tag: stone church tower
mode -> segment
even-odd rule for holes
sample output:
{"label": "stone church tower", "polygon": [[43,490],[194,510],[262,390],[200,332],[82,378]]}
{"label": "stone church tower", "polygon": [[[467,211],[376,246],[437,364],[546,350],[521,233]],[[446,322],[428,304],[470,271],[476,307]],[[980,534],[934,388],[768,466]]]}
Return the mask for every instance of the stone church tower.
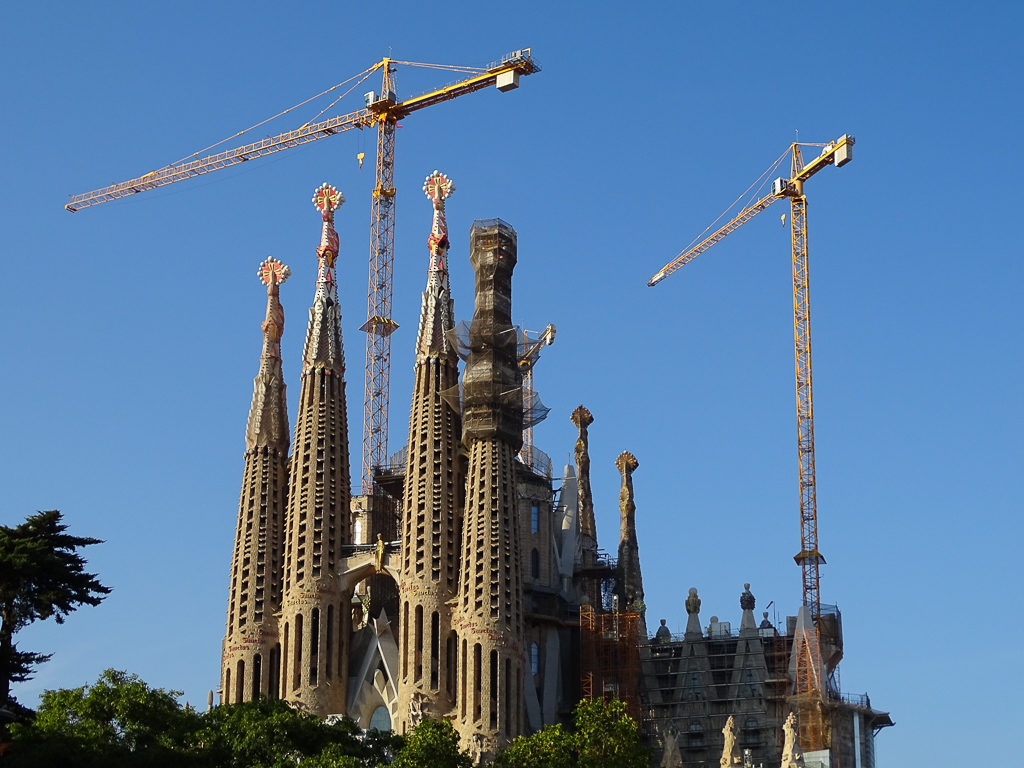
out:
{"label": "stone church tower", "polygon": [[397,733],[408,732],[420,715],[440,716],[450,712],[454,702],[456,640],[451,628],[451,602],[457,594],[459,531],[465,480],[462,471],[461,417],[458,408],[458,358],[453,345],[453,301],[450,294],[447,260],[449,244],[444,202],[455,190],[454,184],[437,170],[427,178],[424,189],[433,206],[433,220],[428,245],[430,259],[426,288],[423,293],[416,351],[414,388],[410,413],[409,436],[402,506],[400,604],[401,657]]}
{"label": "stone church tower", "polygon": [[262,326],[263,347],[246,430],[243,478],[232,562],[227,627],[222,651],[221,688],[223,701],[235,703],[262,695],[276,698],[279,694],[280,653],[275,613],[280,608],[282,596],[282,565],[285,511],[287,498],[288,419],[280,347],[284,315],[279,299],[279,286],[290,276],[289,268],[275,259],[269,258],[260,265],[259,278],[267,287],[267,310]]}
{"label": "stone church tower", "polygon": [[322,218],[322,236],[317,252],[318,270],[315,297],[310,312],[302,363],[301,388],[289,474],[290,482],[285,544],[283,601],[279,622],[282,646],[281,698],[316,714],[345,713],[346,701],[348,626],[351,620],[349,606],[343,604],[341,588],[337,578],[343,546],[349,543],[350,490],[349,449],[344,375],[345,370],[335,272],[339,241],[334,225],[334,212],[345,200],[337,189],[324,184],[316,191],[313,201]]}
{"label": "stone church tower", "polygon": [[471,232],[470,259],[476,275],[475,310],[469,333],[469,355],[463,381],[463,440],[470,452],[462,539],[458,607],[454,623],[459,643],[457,729],[476,755],[493,754],[498,746],[523,732],[523,585],[516,492],[515,458],[523,443],[522,377],[517,364],[517,334],[511,323],[511,280],[517,257],[517,235],[507,223],[494,219],[474,222]]}

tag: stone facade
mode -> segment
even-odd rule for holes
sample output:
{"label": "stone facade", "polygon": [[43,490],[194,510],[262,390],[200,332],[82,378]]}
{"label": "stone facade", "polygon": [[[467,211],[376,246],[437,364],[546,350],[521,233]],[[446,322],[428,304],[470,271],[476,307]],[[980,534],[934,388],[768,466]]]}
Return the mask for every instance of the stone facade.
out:
{"label": "stone facade", "polygon": [[433,222],[428,242],[430,261],[426,288],[423,293],[416,349],[415,378],[411,410],[402,505],[400,602],[401,664],[396,731],[405,732],[415,725],[414,719],[427,715],[438,716],[451,711],[455,701],[456,638],[452,629],[451,603],[457,595],[459,528],[462,512],[464,479],[462,468],[461,415],[446,393],[458,387],[458,357],[453,346],[454,312],[447,270],[448,235],[444,203],[455,187],[445,175],[435,171],[423,186],[433,206]]}
{"label": "stone facade", "polygon": [[267,287],[267,310],[262,326],[263,347],[246,429],[243,477],[232,561],[227,627],[222,652],[222,700],[234,702],[248,700],[257,695],[277,697],[280,691],[280,647],[276,617],[282,598],[284,526],[288,486],[288,427],[285,388],[281,365],[280,342],[284,324],[284,314],[279,297],[279,286],[289,277],[289,268],[269,257],[260,266],[259,277]]}

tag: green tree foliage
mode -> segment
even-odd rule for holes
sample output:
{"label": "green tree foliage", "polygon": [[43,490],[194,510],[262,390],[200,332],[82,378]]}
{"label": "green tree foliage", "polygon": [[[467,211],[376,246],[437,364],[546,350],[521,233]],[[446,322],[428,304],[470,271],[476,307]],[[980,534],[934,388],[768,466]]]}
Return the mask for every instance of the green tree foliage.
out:
{"label": "green tree foliage", "polygon": [[372,768],[387,764],[402,742],[395,736],[373,732],[364,738],[350,719],[328,724],[314,716],[297,711],[280,700],[265,700],[220,706],[201,714],[177,703],[180,692],[151,688],[136,676],[108,669],[93,686],[45,692],[33,722],[11,726],[13,742],[3,762],[4,768],[23,768],[52,765],[67,768],[323,768]]}
{"label": "green tree foliage", "polygon": [[192,765],[185,757],[181,742],[198,727],[199,716],[179,706],[177,699],[179,692],[151,688],[136,676],[107,669],[93,686],[45,691],[33,722],[11,726],[13,744],[4,761],[14,768],[25,766],[58,765],[70,768],[90,768],[144,765],[154,768]]}
{"label": "green tree foliage", "polygon": [[60,511],[53,510],[30,515],[24,523],[14,527],[0,526],[0,704],[10,701],[10,685],[30,678],[35,666],[49,659],[49,655],[19,650],[14,641],[14,634],[35,621],[51,618],[62,624],[67,615],[82,605],[97,605],[111,591],[99,582],[95,575],[85,572],[85,561],[77,549],[102,542],[96,539],[68,535]]}
{"label": "green tree foliage", "polygon": [[616,700],[610,701],[580,701],[576,708],[572,732],[567,732],[559,725],[548,726],[533,735],[517,738],[497,755],[493,768],[648,768],[650,756],[642,744],[637,723],[629,716],[623,703]]}
{"label": "green tree foliage", "polygon": [[609,701],[595,700],[579,702],[574,713],[575,739],[577,754],[577,768],[648,768],[650,756],[642,744],[637,722],[628,715],[625,704],[617,700]]}
{"label": "green tree foliage", "polygon": [[576,755],[574,735],[564,730],[560,724],[545,726],[541,731],[531,735],[518,737],[500,752],[494,761],[494,768],[574,768]]}
{"label": "green tree foliage", "polygon": [[471,768],[472,761],[468,753],[459,749],[459,737],[449,720],[425,718],[406,737],[405,744],[392,763],[392,768]]}

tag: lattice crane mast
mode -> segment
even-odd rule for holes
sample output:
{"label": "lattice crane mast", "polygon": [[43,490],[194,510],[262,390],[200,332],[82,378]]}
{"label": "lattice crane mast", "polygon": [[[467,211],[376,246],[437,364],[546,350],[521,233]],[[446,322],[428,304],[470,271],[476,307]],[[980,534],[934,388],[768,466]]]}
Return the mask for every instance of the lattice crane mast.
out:
{"label": "lattice crane mast", "polygon": [[[792,258],[794,342],[798,439],[801,549],[794,559],[801,568],[803,603],[809,610],[816,627],[806,653],[798,654],[796,689],[800,710],[800,742],[804,750],[816,750],[829,746],[822,705],[824,694],[821,678],[819,565],[826,563],[818,547],[813,414],[807,223],[807,204],[803,183],[827,166],[841,167],[852,160],[853,136],[843,135],[834,141],[824,144],[793,143],[768,171],[766,177],[790,155],[790,177],[774,179],[770,192],[744,208],[732,219],[696,244],[680,253],[649,280],[648,287],[656,285],[777,201],[787,197],[790,201]],[[806,165],[803,160],[802,147],[822,147],[820,154]]]}
{"label": "lattice crane mast", "polygon": [[[71,197],[65,208],[71,212],[154,189],[357,128],[377,127],[376,179],[372,197],[367,320],[360,329],[367,333],[361,480],[364,495],[373,492],[373,469],[384,465],[387,457],[390,355],[390,334],[398,327],[391,317],[392,275],[394,252],[395,195],[394,174],[395,131],[398,121],[419,110],[493,86],[503,92],[517,88],[520,76],[540,71],[528,47],[505,55],[501,60],[483,68],[418,63],[385,58],[345,82],[357,79],[356,86],[378,70],[382,73],[381,91],[364,94],[365,108],[305,125],[275,136],[196,159],[189,158],[134,178]],[[403,101],[397,99],[392,75],[399,64],[468,74],[464,79]]]}

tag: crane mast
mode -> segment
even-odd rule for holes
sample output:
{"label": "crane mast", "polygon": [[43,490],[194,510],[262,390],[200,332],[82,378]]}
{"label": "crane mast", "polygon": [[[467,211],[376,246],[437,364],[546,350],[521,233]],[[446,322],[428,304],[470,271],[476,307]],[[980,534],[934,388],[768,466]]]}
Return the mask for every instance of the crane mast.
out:
{"label": "crane mast", "polygon": [[[830,739],[824,718],[825,693],[821,677],[820,566],[826,562],[819,549],[816,492],[811,348],[807,209],[804,182],[828,165],[843,166],[852,159],[853,136],[845,135],[824,145],[792,144],[788,153],[791,157],[790,178],[778,178],[772,183],[771,192],[742,209],[736,216],[692,247],[685,250],[650,278],[647,284],[653,287],[778,200],[789,197],[792,262],[794,351],[797,417],[801,550],[794,558],[801,570],[803,604],[809,611],[816,628],[797,657],[796,700],[800,713],[800,741],[803,749],[810,751],[828,747]],[[803,160],[801,146],[823,146],[821,153],[807,165]]]}

